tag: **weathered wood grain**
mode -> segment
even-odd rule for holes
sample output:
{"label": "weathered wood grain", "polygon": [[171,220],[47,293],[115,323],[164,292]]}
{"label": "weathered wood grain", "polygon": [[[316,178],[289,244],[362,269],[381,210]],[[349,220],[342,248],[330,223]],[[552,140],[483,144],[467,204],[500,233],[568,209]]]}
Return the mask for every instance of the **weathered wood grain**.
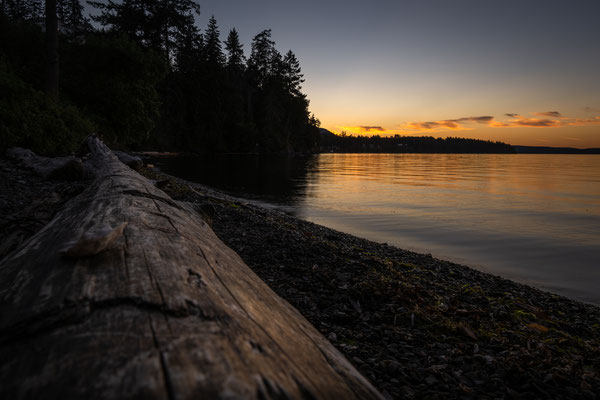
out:
{"label": "weathered wood grain", "polygon": [[[124,165],[97,138],[88,138],[97,177],[87,190],[71,201],[45,228],[0,262],[0,398],[171,399],[213,398],[302,399],[377,399],[382,397],[313,326],[258,278],[235,253],[221,242],[203,220],[188,206],[174,201],[144,178]],[[64,244],[101,225],[117,226],[127,222],[123,235],[105,251],[93,256],[72,259],[58,254]]]}
{"label": "weathered wood grain", "polygon": [[7,156],[17,161],[26,168],[30,169],[37,175],[45,179],[63,179],[78,180],[84,178],[84,167],[81,159],[74,157],[47,157],[39,156],[30,150],[21,148],[11,148],[6,151]]}

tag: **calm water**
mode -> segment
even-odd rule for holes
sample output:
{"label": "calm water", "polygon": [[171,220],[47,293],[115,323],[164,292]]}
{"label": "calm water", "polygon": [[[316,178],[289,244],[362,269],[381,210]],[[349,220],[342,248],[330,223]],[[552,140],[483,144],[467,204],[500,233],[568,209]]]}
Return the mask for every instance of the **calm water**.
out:
{"label": "calm water", "polygon": [[536,286],[580,300],[600,304],[600,155],[466,155],[418,154],[323,154],[305,158],[275,158],[252,156],[221,156],[209,158],[175,158],[161,161],[165,172],[263,202],[307,220],[373,240],[472,266],[481,270]]}

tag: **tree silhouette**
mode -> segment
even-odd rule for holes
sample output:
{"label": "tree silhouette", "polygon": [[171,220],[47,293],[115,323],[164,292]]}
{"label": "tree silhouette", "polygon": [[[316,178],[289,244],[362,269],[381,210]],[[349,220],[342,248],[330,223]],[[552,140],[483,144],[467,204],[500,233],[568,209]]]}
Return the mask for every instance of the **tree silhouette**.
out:
{"label": "tree silhouette", "polygon": [[228,53],[227,60],[227,66],[231,72],[240,72],[244,70],[245,64],[245,57],[243,51],[243,47],[239,40],[239,36],[237,31],[234,27],[229,33],[227,39],[225,43],[225,47]]}
{"label": "tree silhouette", "polygon": [[[232,28],[223,45],[216,19],[212,16],[202,34],[193,17],[200,10],[193,0],[94,0],[89,3],[96,8],[92,19],[103,26],[101,30],[89,25],[87,31],[80,0],[48,0],[57,3],[58,18],[61,24],[61,70],[60,89],[63,99],[56,103],[59,108],[63,105],[70,111],[63,114],[74,116],[78,111],[71,106],[76,106],[94,127],[85,130],[101,131],[108,142],[118,147],[137,146],[159,147],[196,152],[292,152],[314,150],[316,125],[308,110],[308,101],[302,91],[303,78],[299,61],[291,50],[282,57],[268,29],[253,37],[251,53],[246,60],[239,32]],[[19,79],[27,80],[33,91],[44,87],[39,59],[43,57],[44,35],[30,19],[41,0],[1,0],[0,54],[7,55],[9,73],[16,89]],[[58,92],[57,74],[58,59],[49,44],[46,91],[52,96]],[[75,126],[57,115],[52,129],[64,136],[70,126]],[[12,112],[29,107],[21,100],[32,96],[22,90],[20,103],[11,108]],[[43,122],[35,132],[48,132],[48,122]],[[48,121],[46,114],[40,114],[36,121]],[[12,25],[4,30],[4,20]],[[14,138],[27,138],[25,134]]]}
{"label": "tree silhouette", "polygon": [[208,26],[206,30],[204,35],[205,41],[204,51],[207,63],[212,66],[220,66],[224,65],[225,61],[225,57],[222,50],[220,36],[220,32],[217,25],[217,21],[213,15],[209,20]]}
{"label": "tree silhouette", "polygon": [[275,76],[279,69],[279,63],[281,56],[275,47],[275,43],[271,38],[271,29],[267,29],[262,31],[253,38],[251,54],[248,60],[248,72],[250,80],[260,88],[264,87],[271,77]]}
{"label": "tree silhouette", "polygon": [[170,61],[177,46],[177,42],[186,34],[189,26],[194,24],[194,15],[200,13],[200,6],[194,0],[124,0],[118,3],[113,0],[108,0],[107,4],[96,0],[87,2],[101,11],[100,15],[92,16],[92,20],[110,28],[112,31],[126,34],[140,45],[162,52]]}
{"label": "tree silhouette", "polygon": [[301,92],[301,85],[304,81],[301,71],[300,63],[293,52],[290,49],[285,55],[282,62],[282,72],[285,89],[291,94],[296,97],[300,97],[304,96]]}

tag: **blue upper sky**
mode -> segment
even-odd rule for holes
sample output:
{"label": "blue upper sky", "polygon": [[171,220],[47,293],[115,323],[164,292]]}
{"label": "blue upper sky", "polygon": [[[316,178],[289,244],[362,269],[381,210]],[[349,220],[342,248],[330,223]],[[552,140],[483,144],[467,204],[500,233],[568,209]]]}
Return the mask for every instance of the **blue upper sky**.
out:
{"label": "blue upper sky", "polygon": [[365,133],[476,137],[506,141],[513,144],[549,145],[567,145],[575,147],[600,146],[600,0],[523,0],[519,1],[457,0],[342,1],[200,0],[201,14],[197,20],[200,28],[204,29],[210,16],[215,15],[224,40],[232,26],[240,32],[248,55],[252,36],[269,27],[280,51],[293,50],[299,58],[306,80],[303,88],[311,101],[311,109],[322,122],[323,126],[332,130]]}

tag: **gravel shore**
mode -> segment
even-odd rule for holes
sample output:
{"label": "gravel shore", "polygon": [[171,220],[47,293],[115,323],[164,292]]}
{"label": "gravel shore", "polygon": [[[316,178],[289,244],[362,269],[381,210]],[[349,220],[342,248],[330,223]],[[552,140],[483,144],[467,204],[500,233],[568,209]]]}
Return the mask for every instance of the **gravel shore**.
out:
{"label": "gravel shore", "polygon": [[[196,185],[191,184],[147,168],[143,173],[152,179],[162,180],[163,189],[177,200],[194,203],[222,240],[237,252],[252,269],[276,292],[294,306],[341,351],[387,398],[573,398],[596,399],[600,390],[600,308],[575,301],[456,264],[345,234]],[[85,188],[86,182],[44,182],[0,158],[0,259],[47,223],[66,201]]]}
{"label": "gravel shore", "polygon": [[363,239],[315,224],[239,199],[153,171],[147,176],[170,180],[165,190],[176,199],[198,204],[202,212],[208,212],[214,232],[229,246],[277,293],[293,305],[333,343],[387,398],[571,398],[596,399],[600,390],[600,308],[572,300],[460,265]]}

